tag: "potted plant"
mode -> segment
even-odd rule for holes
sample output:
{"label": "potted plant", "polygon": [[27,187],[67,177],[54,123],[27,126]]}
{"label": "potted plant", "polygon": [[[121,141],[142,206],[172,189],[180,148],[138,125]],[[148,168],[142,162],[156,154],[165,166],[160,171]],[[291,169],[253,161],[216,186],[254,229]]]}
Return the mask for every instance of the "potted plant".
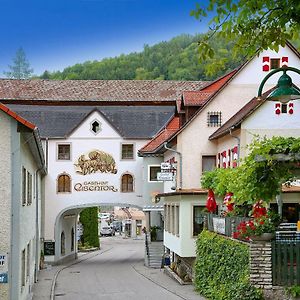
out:
{"label": "potted plant", "polygon": [[161,228],[157,226],[152,226],[151,225],[150,230],[151,241],[156,241],[157,239],[157,230]]}

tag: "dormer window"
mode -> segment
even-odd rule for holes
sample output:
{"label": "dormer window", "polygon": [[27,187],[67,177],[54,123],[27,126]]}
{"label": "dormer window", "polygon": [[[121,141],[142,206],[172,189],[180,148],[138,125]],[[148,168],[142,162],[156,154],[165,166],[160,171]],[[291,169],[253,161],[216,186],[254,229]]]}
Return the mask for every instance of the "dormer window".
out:
{"label": "dormer window", "polygon": [[95,120],[91,123],[91,130],[94,134],[98,134],[101,130],[101,123],[99,121]]}

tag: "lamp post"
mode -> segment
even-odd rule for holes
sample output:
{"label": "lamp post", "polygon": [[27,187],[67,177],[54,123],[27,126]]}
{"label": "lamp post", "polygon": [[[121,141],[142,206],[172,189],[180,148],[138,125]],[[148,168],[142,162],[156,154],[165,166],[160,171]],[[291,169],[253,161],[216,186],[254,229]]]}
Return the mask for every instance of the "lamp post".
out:
{"label": "lamp post", "polygon": [[277,87],[267,96],[266,100],[271,101],[279,101],[283,103],[286,103],[292,100],[300,99],[300,91],[297,87],[293,86],[292,80],[290,76],[286,74],[288,70],[289,71],[295,72],[299,74],[300,76],[300,70],[297,69],[292,67],[284,67],[273,70],[269,73],[263,80],[260,85],[258,92],[258,99],[261,99],[263,87],[266,82],[270,77],[279,72],[283,72],[283,74],[279,79],[277,85]]}

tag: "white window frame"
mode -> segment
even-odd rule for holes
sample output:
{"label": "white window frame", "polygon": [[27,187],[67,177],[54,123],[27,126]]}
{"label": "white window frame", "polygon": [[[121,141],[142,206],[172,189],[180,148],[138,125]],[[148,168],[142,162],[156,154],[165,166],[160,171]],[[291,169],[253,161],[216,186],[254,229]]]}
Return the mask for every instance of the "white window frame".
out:
{"label": "white window frame", "polygon": [[[72,157],[72,144],[68,142],[63,142],[59,143],[56,143],[56,161],[61,162],[71,161]],[[68,159],[60,159],[59,156],[59,146],[66,146],[68,145],[70,149],[69,154],[70,158]]]}
{"label": "white window frame", "polygon": [[[126,142],[122,142],[124,143],[121,143],[120,156],[120,160],[126,161],[130,161],[135,160],[135,143]],[[132,148],[133,154],[132,158],[123,158],[123,145],[132,145]]]}
{"label": "white window frame", "polygon": [[[102,123],[96,118],[94,119],[90,122],[90,130],[94,135],[98,135],[101,131],[102,133]],[[92,130],[93,124],[95,122],[97,122],[99,125],[99,130],[96,132]]]}

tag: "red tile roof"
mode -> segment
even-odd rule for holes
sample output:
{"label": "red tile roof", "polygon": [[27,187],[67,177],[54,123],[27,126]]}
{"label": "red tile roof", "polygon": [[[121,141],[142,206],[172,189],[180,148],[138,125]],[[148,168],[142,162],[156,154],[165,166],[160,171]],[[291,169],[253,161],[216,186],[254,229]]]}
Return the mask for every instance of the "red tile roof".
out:
{"label": "red tile roof", "polygon": [[205,86],[208,82],[200,81],[188,81],[130,80],[27,80],[5,79],[0,79],[0,100],[10,100],[29,101],[33,100],[48,101],[72,102],[73,101],[108,102],[112,103],[117,102],[155,102],[153,101],[162,102],[175,101],[180,98],[183,90],[199,90]]}
{"label": "red tile roof", "polygon": [[222,87],[236,74],[237,70],[237,68],[229,73],[217,79],[203,88],[199,91],[184,91],[183,93],[183,97],[184,105],[187,106],[201,106],[206,103],[207,100]]}
{"label": "red tile roof", "polygon": [[138,151],[143,154],[155,152],[159,146],[160,146],[176,133],[179,128],[179,117],[173,117],[164,129],[163,129],[148,143],[145,146]]}
{"label": "red tile roof", "polygon": [[30,129],[33,130],[37,127],[36,126],[15,113],[15,112],[11,110],[6,106],[4,104],[0,103],[0,109],[8,115],[15,119],[17,121],[21,123]]}

